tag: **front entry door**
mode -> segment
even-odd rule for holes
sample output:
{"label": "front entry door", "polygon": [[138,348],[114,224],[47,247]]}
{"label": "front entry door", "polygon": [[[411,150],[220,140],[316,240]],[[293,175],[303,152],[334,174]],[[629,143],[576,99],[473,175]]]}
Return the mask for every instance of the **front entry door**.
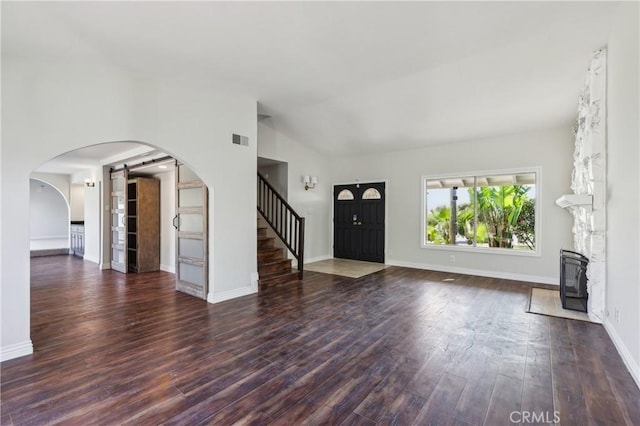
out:
{"label": "front entry door", "polygon": [[207,223],[208,211],[208,191],[206,185],[192,171],[182,164],[177,164],[176,175],[176,215],[174,219],[174,226],[176,230],[176,290],[201,298],[206,300],[208,288],[208,227]]}
{"label": "front entry door", "polygon": [[334,257],[384,263],[385,229],[385,183],[369,183],[365,184],[334,185]]}

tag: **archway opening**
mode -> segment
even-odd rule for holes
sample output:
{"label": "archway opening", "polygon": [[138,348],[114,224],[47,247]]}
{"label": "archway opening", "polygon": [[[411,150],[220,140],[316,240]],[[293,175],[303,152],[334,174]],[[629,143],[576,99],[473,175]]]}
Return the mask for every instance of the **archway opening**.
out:
{"label": "archway opening", "polygon": [[[174,291],[178,288],[175,275],[189,259],[188,253],[181,253],[180,232],[175,228],[179,193],[178,174],[180,161],[157,147],[138,142],[114,142],[89,146],[68,152],[49,160],[32,172],[32,194],[39,194],[39,181],[54,181],[63,189],[56,191],[51,187],[51,192],[59,192],[58,197],[65,207],[64,215],[58,213],[58,209],[38,208],[40,222],[57,224],[64,228],[64,240],[61,244],[68,254],[74,240],[69,241],[69,229],[76,225],[82,225],[83,251],[77,256],[62,256],[31,259],[31,332],[34,345],[55,341],[55,336],[64,338],[60,331],[49,327],[46,317],[42,317],[42,310],[49,306],[41,302],[47,298],[34,296],[34,291],[42,291],[50,277],[55,277],[46,271],[59,269],[70,289],[77,285],[77,303],[101,303],[100,298],[105,297],[104,288],[111,286],[116,290],[121,287],[132,286],[142,278],[128,275],[144,275],[142,271],[138,274],[121,274],[112,269],[113,246],[120,242],[114,240],[113,215],[118,206],[113,204],[112,171],[127,169],[130,178],[124,185],[129,188],[133,180],[142,179],[153,181],[158,187],[157,203],[151,210],[156,219],[143,219],[148,222],[155,220],[156,228],[150,232],[157,238],[156,254],[157,267],[146,271],[157,275],[158,291]],[[130,221],[130,227],[124,232],[125,239],[130,240],[133,233],[139,230],[141,217],[134,225],[136,211],[127,211],[125,220]],[[209,257],[204,252],[198,261],[204,266],[204,290],[201,299],[206,299]],[[202,246],[208,244],[208,236],[205,228],[201,241]],[[196,173],[189,172],[193,182],[200,179]],[[125,201],[128,205],[139,197],[131,197]],[[50,334],[47,338],[38,337],[40,333]],[[67,305],[72,312],[77,306]],[[136,246],[139,252],[146,247]],[[206,194],[207,187],[200,181]],[[37,268],[37,276],[34,280],[34,272]],[[148,296],[153,298],[153,291]]]}
{"label": "archway opening", "polygon": [[44,180],[30,178],[30,251],[31,257],[38,256],[69,254],[70,209],[68,200],[60,189]]}

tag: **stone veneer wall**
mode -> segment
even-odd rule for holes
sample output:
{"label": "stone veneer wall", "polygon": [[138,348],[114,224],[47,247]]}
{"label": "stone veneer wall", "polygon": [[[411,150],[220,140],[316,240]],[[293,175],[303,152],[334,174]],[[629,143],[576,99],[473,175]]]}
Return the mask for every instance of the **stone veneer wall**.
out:
{"label": "stone veneer wall", "polygon": [[574,130],[576,135],[573,169],[571,187],[575,194],[593,194],[593,206],[577,206],[571,208],[574,218],[574,250],[589,257],[588,275],[588,314],[593,321],[602,322],[604,318],[606,275],[605,264],[606,198],[606,48],[594,52],[587,75],[586,83],[579,100],[578,117]]}

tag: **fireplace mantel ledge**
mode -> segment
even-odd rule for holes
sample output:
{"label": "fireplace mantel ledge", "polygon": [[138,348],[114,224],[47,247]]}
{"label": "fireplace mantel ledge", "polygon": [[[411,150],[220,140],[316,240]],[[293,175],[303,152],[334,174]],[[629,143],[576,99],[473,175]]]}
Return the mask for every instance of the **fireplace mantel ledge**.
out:
{"label": "fireplace mantel ledge", "polygon": [[593,201],[593,195],[589,194],[564,194],[554,202],[560,207],[563,208],[584,207],[591,208]]}

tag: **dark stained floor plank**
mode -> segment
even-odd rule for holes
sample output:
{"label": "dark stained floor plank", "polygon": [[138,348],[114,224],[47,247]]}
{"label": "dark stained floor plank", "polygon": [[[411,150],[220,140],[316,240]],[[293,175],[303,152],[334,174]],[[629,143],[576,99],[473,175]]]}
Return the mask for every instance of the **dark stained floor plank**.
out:
{"label": "dark stained floor plank", "polygon": [[7,425],[55,424],[188,424],[289,425],[294,424],[395,425],[421,424],[480,425],[509,424],[509,414],[514,411],[558,414],[563,425],[640,424],[640,393],[604,328],[600,325],[525,313],[531,285],[521,282],[394,267],[357,279],[307,272],[303,282],[269,288],[257,294],[212,305],[174,290],[174,275],[163,272],[124,275],[111,270],[101,271],[95,265],[72,256],[33,257],[31,267],[31,333],[35,354],[1,363],[0,424]]}
{"label": "dark stained floor plank", "polygon": [[[514,423],[511,417],[512,413],[521,411],[522,390],[523,380],[505,376],[498,375],[495,382],[493,391],[483,425],[484,424],[488,426],[493,425],[504,425]],[[519,417],[515,417],[515,423],[519,423]]]}
{"label": "dark stained floor plank", "polygon": [[607,374],[611,388],[614,393],[616,401],[623,407],[622,414],[628,424],[634,424],[635,420],[640,419],[640,389],[636,386],[632,379],[630,381],[628,372],[626,377],[612,377]]}
{"label": "dark stained floor plank", "polygon": [[424,425],[431,425],[450,424],[453,420],[453,414],[458,403],[461,395],[466,385],[467,380],[461,377],[446,373],[444,373],[430,397],[419,413],[414,423]]}
{"label": "dark stained floor plank", "polygon": [[478,425],[483,423],[491,398],[497,374],[497,368],[491,370],[487,370],[482,374],[472,379],[468,379],[465,387],[452,414],[458,419],[468,423]]}
{"label": "dark stained floor plank", "polygon": [[383,425],[405,425],[412,424],[420,412],[420,411],[426,402],[426,399],[411,393],[404,391],[402,391],[394,401],[386,412],[379,421],[378,424]]}
{"label": "dark stained floor plank", "polygon": [[415,375],[416,370],[404,364],[399,366],[395,370],[376,386],[374,390],[370,393],[354,411],[358,414],[377,423],[391,407],[406,386]]}

